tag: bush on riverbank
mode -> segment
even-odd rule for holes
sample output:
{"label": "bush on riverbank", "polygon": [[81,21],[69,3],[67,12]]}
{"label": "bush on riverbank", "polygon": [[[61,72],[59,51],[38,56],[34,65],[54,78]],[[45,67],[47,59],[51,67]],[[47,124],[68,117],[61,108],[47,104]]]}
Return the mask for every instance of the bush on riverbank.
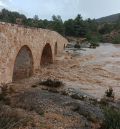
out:
{"label": "bush on riverbank", "polygon": [[110,87],[107,91],[106,89],[105,96],[110,98],[114,98],[114,93],[112,87]]}
{"label": "bush on riverbank", "polygon": [[99,46],[99,42],[101,41],[101,36],[100,35],[96,33],[97,34],[87,33],[86,37],[88,42],[90,42],[90,48],[95,48]]}
{"label": "bush on riverbank", "polygon": [[95,48],[99,46],[99,41],[98,37],[91,37],[90,42],[90,48]]}
{"label": "bush on riverbank", "polygon": [[104,110],[104,115],[105,119],[103,125],[101,129],[120,129],[120,111],[115,109],[106,107]]}
{"label": "bush on riverbank", "polygon": [[90,44],[90,48],[95,48],[99,46],[99,43],[95,42],[91,42]]}
{"label": "bush on riverbank", "polygon": [[40,85],[44,85],[49,87],[53,87],[56,88],[62,86],[63,84],[61,81],[54,79],[55,80],[49,79],[46,80],[39,83]]}
{"label": "bush on riverbank", "polygon": [[23,128],[34,124],[33,118],[29,115],[25,113],[22,109],[11,108],[10,106],[5,105],[1,103],[0,104],[0,129],[16,129],[20,128],[18,129],[23,129]]}
{"label": "bush on riverbank", "polygon": [[74,46],[74,48],[76,48],[80,49],[81,47],[79,43],[76,43]]}
{"label": "bush on riverbank", "polygon": [[116,35],[113,39],[113,43],[116,44],[120,44],[120,35]]}

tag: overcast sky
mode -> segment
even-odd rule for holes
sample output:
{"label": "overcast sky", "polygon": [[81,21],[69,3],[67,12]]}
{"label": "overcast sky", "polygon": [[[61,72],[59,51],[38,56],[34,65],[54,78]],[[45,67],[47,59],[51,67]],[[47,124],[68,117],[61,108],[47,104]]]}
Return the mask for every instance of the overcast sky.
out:
{"label": "overcast sky", "polygon": [[76,17],[77,14],[81,14],[85,20],[85,18],[97,18],[113,14],[118,13],[120,13],[120,0],[0,0],[0,7],[4,7],[10,10],[20,11],[18,12],[23,13],[28,17],[32,17],[36,14],[38,15],[40,19],[51,19],[51,17],[53,14],[57,15],[61,15],[62,19],[66,20],[67,19]]}

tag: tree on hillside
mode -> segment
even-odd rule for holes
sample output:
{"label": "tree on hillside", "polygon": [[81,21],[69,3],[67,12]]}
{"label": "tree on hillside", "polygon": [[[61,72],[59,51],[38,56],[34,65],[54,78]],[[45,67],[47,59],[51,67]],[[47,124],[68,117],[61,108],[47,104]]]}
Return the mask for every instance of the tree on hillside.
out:
{"label": "tree on hillside", "polygon": [[56,31],[61,34],[64,35],[64,26],[61,16],[58,15],[58,16],[53,15],[52,18],[52,20],[49,25],[49,28]]}
{"label": "tree on hillside", "polygon": [[33,20],[33,27],[39,28],[39,19],[38,15],[34,15]]}
{"label": "tree on hillside", "polygon": [[74,20],[72,19],[70,19],[64,22],[65,31],[65,35],[68,36],[75,36],[74,24]]}
{"label": "tree on hillside", "polygon": [[[39,19],[38,15],[36,15],[32,18],[26,18],[26,16],[17,12],[12,12],[5,9],[3,9],[0,13],[0,21],[12,23],[18,23],[22,24],[26,26],[32,27],[43,28],[52,30],[56,31],[62,35],[65,36],[83,37],[90,37],[87,35],[94,35],[98,33],[98,25],[95,20],[87,19],[88,20],[83,20],[81,15],[79,14],[77,15],[75,19],[69,19],[63,22],[62,18],[58,14],[58,16],[53,15],[51,20],[44,19],[44,20]],[[21,21],[23,22],[16,22],[16,20],[17,18],[17,21]],[[102,28],[103,30],[104,32],[104,28]],[[101,29],[100,32],[102,31]]]}
{"label": "tree on hillside", "polygon": [[39,19],[38,15],[34,15],[33,19],[36,21],[40,20]]}
{"label": "tree on hillside", "polygon": [[77,36],[75,37],[84,36],[85,31],[83,23],[83,20],[80,14],[78,14],[76,18],[74,20],[74,27],[75,31],[73,32],[75,32],[75,36]]}
{"label": "tree on hillside", "polygon": [[107,23],[106,23],[99,29],[99,33],[102,34],[106,34],[110,33],[113,29],[112,25]]}
{"label": "tree on hillside", "polygon": [[0,20],[4,22],[15,23],[16,23],[16,19],[18,18],[24,20],[26,19],[26,16],[17,12],[13,12],[9,11],[6,9],[2,9],[2,11],[0,13]]}

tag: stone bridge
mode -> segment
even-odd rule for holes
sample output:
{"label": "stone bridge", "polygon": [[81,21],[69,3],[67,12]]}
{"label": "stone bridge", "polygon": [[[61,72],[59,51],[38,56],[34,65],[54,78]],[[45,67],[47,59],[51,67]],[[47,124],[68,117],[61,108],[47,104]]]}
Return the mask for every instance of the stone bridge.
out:
{"label": "stone bridge", "polygon": [[19,25],[15,25],[7,23],[0,23],[0,83],[7,83],[21,79],[32,76],[35,72],[44,66],[54,62],[55,56],[60,53],[64,50],[64,48],[67,44],[68,43],[66,39],[56,32],[45,29],[29,28],[24,27]]}

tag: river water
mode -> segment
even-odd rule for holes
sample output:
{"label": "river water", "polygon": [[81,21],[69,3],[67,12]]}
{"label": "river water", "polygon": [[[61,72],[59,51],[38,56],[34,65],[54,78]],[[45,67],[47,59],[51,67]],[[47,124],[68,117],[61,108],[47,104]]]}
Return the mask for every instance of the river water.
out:
{"label": "river water", "polygon": [[101,45],[95,49],[84,48],[83,50],[65,50],[68,51],[62,54],[57,56],[54,64],[47,67],[43,68],[38,72],[37,71],[37,76],[34,76],[31,80],[27,80],[25,86],[29,85],[29,82],[32,83],[37,79],[45,79],[49,78],[58,79],[64,82],[65,85],[64,88],[74,88],[81,91],[91,95],[97,98],[100,98],[104,96],[106,90],[110,87],[112,87],[114,91],[116,99],[120,99],[120,45],[115,45],[107,43]]}
{"label": "river water", "polygon": [[87,93],[97,98],[100,98],[104,96],[106,90],[110,87],[112,87],[114,90],[115,95],[116,99],[120,98],[120,45],[116,45],[108,43],[104,43],[106,44],[101,44],[100,47],[98,47],[95,49],[84,48],[84,50],[72,51],[68,52],[64,57],[65,58],[60,58],[57,60],[55,65],[52,70],[52,72],[50,68],[50,73],[56,78],[64,80],[66,87],[73,88],[75,88],[82,91]]}
{"label": "river water", "polygon": [[79,83],[75,84],[72,83],[72,85],[77,85],[74,87],[80,87],[80,89],[98,98],[103,97],[106,89],[110,87],[113,87],[115,94],[116,98],[120,98],[120,45],[116,45],[107,43],[103,44],[101,44],[100,47],[99,47],[95,49],[91,49],[87,48],[83,51],[76,51],[81,54],[77,58],[80,64],[80,68],[76,69],[79,71],[80,70],[79,76],[80,80]]}

